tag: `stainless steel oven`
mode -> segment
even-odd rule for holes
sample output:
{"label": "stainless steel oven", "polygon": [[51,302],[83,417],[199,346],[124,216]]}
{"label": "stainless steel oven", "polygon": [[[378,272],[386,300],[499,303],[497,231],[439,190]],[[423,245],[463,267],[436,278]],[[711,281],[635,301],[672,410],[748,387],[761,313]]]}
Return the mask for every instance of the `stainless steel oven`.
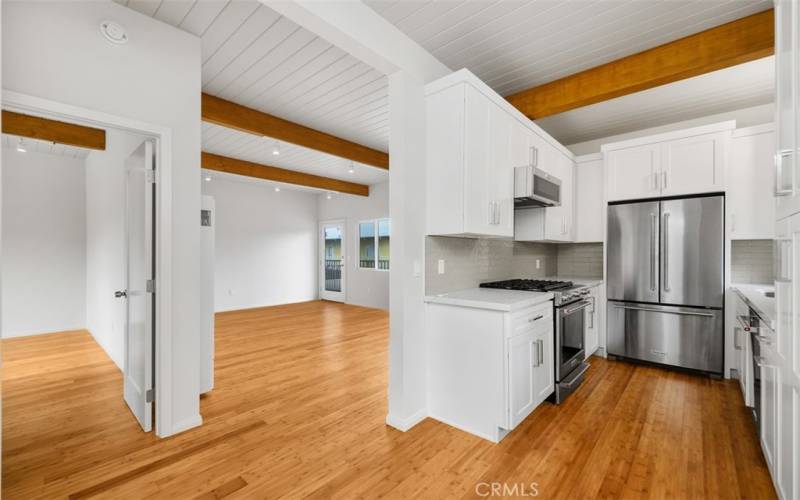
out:
{"label": "stainless steel oven", "polygon": [[556,388],[553,396],[557,404],[577,388],[589,366],[585,361],[585,310],[592,305],[592,300],[584,297],[574,302],[555,307],[555,372]]}

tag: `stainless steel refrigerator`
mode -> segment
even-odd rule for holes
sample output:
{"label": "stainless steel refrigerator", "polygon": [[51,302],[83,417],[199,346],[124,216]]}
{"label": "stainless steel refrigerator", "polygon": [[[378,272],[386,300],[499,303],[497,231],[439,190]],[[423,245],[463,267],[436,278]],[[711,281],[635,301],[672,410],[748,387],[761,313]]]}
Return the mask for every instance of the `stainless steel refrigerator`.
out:
{"label": "stainless steel refrigerator", "polygon": [[618,204],[608,206],[607,263],[607,296],[608,300],[607,349],[610,355],[723,374],[724,242],[724,196],[697,197]]}

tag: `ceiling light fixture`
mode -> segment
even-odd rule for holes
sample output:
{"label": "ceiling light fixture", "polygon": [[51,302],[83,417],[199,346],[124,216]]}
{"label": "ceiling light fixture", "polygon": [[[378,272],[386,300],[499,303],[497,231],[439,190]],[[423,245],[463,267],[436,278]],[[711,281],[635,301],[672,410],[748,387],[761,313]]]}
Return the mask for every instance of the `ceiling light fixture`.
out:
{"label": "ceiling light fixture", "polygon": [[280,146],[279,142],[276,141],[274,145],[272,150],[272,154],[276,156],[279,155],[280,155]]}
{"label": "ceiling light fixture", "polygon": [[351,161],[348,171],[348,173],[352,174],[355,173],[354,163]]}
{"label": "ceiling light fixture", "polygon": [[27,152],[27,149],[26,149],[22,138],[19,138],[19,140],[16,149],[18,152],[25,153]]}
{"label": "ceiling light fixture", "polygon": [[328,200],[332,199],[332,193],[328,192],[326,195],[326,197]]}
{"label": "ceiling light fixture", "polygon": [[207,182],[210,182],[212,180],[211,176],[206,176],[204,180]]}
{"label": "ceiling light fixture", "polygon": [[276,186],[274,189],[275,192],[280,192],[280,187]]}
{"label": "ceiling light fixture", "polygon": [[105,20],[100,23],[100,32],[110,43],[117,45],[121,45],[127,43],[129,40],[125,28],[113,21]]}

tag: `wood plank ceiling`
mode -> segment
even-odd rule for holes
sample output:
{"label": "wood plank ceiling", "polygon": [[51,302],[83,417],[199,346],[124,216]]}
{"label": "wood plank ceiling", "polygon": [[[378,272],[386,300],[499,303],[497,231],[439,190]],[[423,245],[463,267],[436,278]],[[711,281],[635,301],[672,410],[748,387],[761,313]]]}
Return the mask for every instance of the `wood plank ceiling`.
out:
{"label": "wood plank ceiling", "polygon": [[23,148],[28,152],[42,153],[69,158],[81,159],[85,159],[92,150],[85,148],[56,143],[49,141],[29,138],[3,133],[2,136],[2,146],[6,149],[13,150],[16,155],[16,149],[21,138],[23,141]]}
{"label": "wood plank ceiling", "polygon": [[[456,2],[443,2],[424,0],[365,0],[367,4],[451,68],[468,68],[500,94],[505,96],[567,76],[771,8],[771,0],[599,0],[575,2],[559,0],[539,0],[535,2],[519,0]],[[584,138],[591,132],[595,138],[611,134],[595,126],[591,131],[572,121],[572,135]],[[634,127],[643,128],[656,125],[642,116]],[[558,131],[548,130],[557,139],[568,144],[568,135],[559,135]],[[659,110],[666,110],[672,103],[662,100]],[[772,78],[763,74],[764,82]],[[694,89],[683,89],[691,93]]]}
{"label": "wood plank ceiling", "polygon": [[[388,152],[388,81],[386,76],[340,49],[287,19],[256,0],[222,0],[218,1],[182,0],[114,0],[118,3],[200,37],[202,44],[202,86],[203,92],[384,152]],[[349,172],[351,161],[286,143],[280,143],[280,155],[272,155],[274,140],[203,123],[203,150],[239,159],[358,183],[371,184],[388,181],[388,171],[355,162],[354,174]]]}

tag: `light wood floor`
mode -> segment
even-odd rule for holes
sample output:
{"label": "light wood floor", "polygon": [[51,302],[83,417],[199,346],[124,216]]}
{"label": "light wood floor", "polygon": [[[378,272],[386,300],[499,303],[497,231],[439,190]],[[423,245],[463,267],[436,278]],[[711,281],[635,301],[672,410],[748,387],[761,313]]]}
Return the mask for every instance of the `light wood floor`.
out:
{"label": "light wood floor", "polygon": [[[502,482],[519,493],[531,493],[534,482],[540,498],[774,498],[774,492],[750,421],[734,383],[593,358],[587,382],[561,406],[542,405],[498,446],[428,419],[404,434],[386,426],[388,317],[383,311],[319,302],[218,314],[216,389],[200,403],[206,425],[163,441],[140,432],[122,400],[121,374],[85,331],[3,341],[3,499],[120,497],[125,499],[357,497],[420,498],[475,497],[478,483]],[[486,493],[491,486],[479,486],[478,493]]]}

